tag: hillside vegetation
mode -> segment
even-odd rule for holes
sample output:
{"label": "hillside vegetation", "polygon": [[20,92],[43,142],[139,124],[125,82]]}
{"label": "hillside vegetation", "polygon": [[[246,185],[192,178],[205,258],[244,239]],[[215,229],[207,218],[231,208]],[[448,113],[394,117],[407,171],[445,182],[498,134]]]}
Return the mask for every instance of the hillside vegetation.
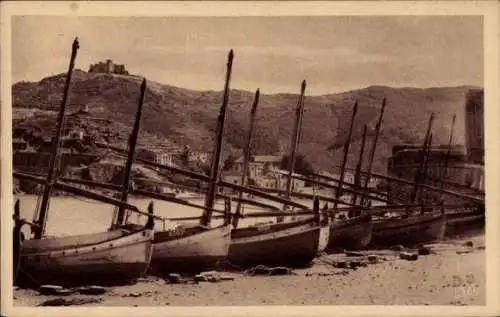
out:
{"label": "hillside vegetation", "polygon": [[[354,102],[358,101],[359,105],[348,166],[355,167],[360,140],[364,124],[369,124],[372,136],[383,97],[387,98],[387,104],[380,141],[376,152],[375,171],[384,172],[386,168],[386,158],[390,155],[391,147],[396,144],[422,142],[430,113],[435,111],[436,117],[433,130],[434,144],[447,142],[452,114],[457,113],[456,142],[463,142],[465,94],[472,86],[420,89],[414,88],[393,88],[381,86],[373,86],[343,93],[318,96],[306,96],[301,139],[298,151],[310,161],[315,169],[333,170],[340,163],[342,156],[342,144],[345,140]],[[143,113],[141,146],[146,146],[153,135],[157,143],[166,143],[178,148],[188,144],[194,150],[212,151],[216,122],[222,98],[222,91],[195,91],[149,81]],[[91,74],[77,69],[74,74],[70,95],[70,112],[86,104],[91,115],[114,121],[108,128],[116,129],[122,141],[127,140],[137,108],[141,78],[134,76]],[[265,87],[260,87],[262,92],[257,112],[253,146],[253,153],[266,154],[286,153],[289,149],[298,94],[265,94]],[[55,115],[61,101],[65,78],[64,74],[45,78],[38,82],[19,82],[12,86],[14,124],[32,125],[48,133],[53,131]],[[225,155],[241,153],[245,145],[253,93],[239,90],[232,90],[225,134]],[[371,149],[371,140],[367,145],[367,149]]]}

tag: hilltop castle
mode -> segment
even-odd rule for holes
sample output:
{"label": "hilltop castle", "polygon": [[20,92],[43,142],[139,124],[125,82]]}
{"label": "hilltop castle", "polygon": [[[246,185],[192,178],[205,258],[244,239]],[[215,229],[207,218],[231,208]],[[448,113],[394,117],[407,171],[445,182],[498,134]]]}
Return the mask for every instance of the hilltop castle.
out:
{"label": "hilltop castle", "polygon": [[129,74],[124,65],[125,64],[117,64],[113,63],[113,61],[109,59],[108,59],[104,62],[100,62],[95,64],[91,64],[88,71],[90,73],[103,73],[114,74],[129,75]]}

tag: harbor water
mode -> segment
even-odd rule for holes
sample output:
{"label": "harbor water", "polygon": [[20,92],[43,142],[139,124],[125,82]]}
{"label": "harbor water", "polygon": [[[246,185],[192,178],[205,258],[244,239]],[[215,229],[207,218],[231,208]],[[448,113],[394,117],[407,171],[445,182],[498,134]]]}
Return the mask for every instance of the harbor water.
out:
{"label": "harbor water", "polygon": [[[74,196],[58,196],[50,199],[45,235],[50,236],[63,236],[84,234],[102,232],[108,230],[112,220],[115,207],[111,205],[88,199]],[[154,211],[155,215],[165,218],[196,217],[201,216],[203,210],[201,209],[165,201],[131,197],[127,203],[137,206],[142,211],[146,212],[150,202],[154,201]],[[37,204],[38,196],[28,195],[21,195],[13,197],[20,200],[21,214],[22,218],[32,221]],[[156,220],[155,229],[159,230],[173,228],[182,223],[197,223],[197,220],[169,221]],[[275,222],[276,218],[248,218],[239,220],[239,227],[246,227],[261,222]],[[128,219],[129,222],[143,224],[147,221],[146,216],[135,213],[131,213]],[[265,210],[260,207],[244,205],[243,212],[254,213]],[[204,198],[192,198],[187,201],[193,204],[203,206]],[[214,209],[224,210],[224,201],[218,199]],[[312,208],[312,200],[297,200],[295,201]],[[211,225],[214,226],[222,223],[223,219],[213,219]],[[26,225],[22,231],[29,237],[30,228]],[[282,207],[281,203],[268,203],[277,207]],[[233,213],[236,208],[236,202],[231,203]],[[219,214],[214,212],[214,216]]]}

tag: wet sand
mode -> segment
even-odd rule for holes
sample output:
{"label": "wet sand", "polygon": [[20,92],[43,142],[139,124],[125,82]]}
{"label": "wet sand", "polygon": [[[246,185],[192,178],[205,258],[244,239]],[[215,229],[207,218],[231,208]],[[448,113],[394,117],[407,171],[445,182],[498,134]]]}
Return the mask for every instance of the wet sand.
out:
{"label": "wet sand", "polygon": [[[264,305],[486,305],[484,235],[457,240],[448,241],[430,246],[431,255],[420,255],[416,261],[410,261],[399,258],[399,252],[379,251],[363,252],[369,254],[377,254],[378,263],[365,265],[356,269],[334,267],[332,263],[360,259],[339,254],[324,255],[316,259],[310,268],[293,270],[294,275],[266,276],[246,276],[242,273],[220,273],[225,276],[234,277],[234,280],[214,282],[200,282],[196,284],[171,284],[162,279],[153,277],[144,279],[133,285],[108,288],[105,294],[97,296],[74,294],[68,296],[52,295],[40,295],[37,290],[15,289],[14,294],[14,305],[27,306],[36,306],[47,300],[61,298],[78,302],[82,306],[157,306]],[[473,247],[465,246],[465,241],[472,241]]]}

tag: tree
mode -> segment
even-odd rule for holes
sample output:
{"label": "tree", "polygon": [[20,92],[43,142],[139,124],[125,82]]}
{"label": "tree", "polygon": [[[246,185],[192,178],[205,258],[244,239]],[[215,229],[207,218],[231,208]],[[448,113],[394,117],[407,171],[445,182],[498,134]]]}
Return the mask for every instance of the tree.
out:
{"label": "tree", "polygon": [[187,166],[189,165],[190,151],[190,150],[188,146],[184,146],[183,152],[181,153],[180,158],[179,156],[182,165]]}
{"label": "tree", "polygon": [[[300,154],[296,154],[295,165],[293,169],[294,172],[305,176],[308,177],[312,176],[314,174],[314,170],[310,162],[308,162],[304,155]],[[290,161],[290,160],[288,155],[284,155],[280,163],[280,169],[287,170],[289,169]]]}
{"label": "tree", "polygon": [[235,156],[231,155],[229,155],[224,161],[222,169],[224,171],[230,170],[232,169],[237,158]]}

